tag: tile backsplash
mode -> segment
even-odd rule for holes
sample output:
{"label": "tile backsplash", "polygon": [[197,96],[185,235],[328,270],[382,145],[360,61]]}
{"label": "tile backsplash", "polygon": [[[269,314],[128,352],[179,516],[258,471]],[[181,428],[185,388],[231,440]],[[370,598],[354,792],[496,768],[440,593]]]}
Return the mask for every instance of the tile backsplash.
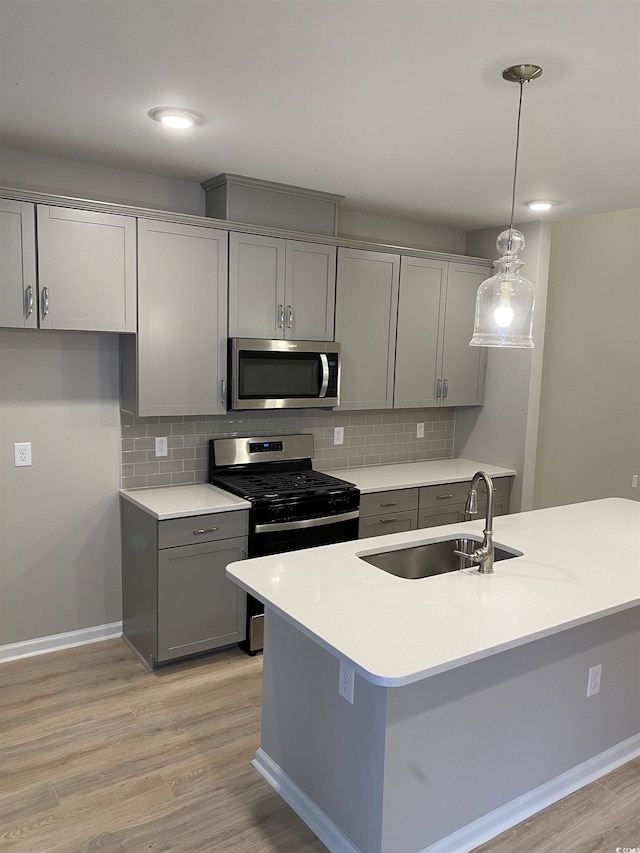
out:
{"label": "tile backsplash", "polygon": [[[315,449],[314,467],[321,470],[399,462],[451,458],[453,454],[454,423],[455,409],[383,410],[347,413],[313,409],[299,410],[283,410],[276,413],[257,411],[230,413],[226,416],[139,418],[126,413],[121,413],[122,435],[122,488],[137,488],[207,482],[208,440],[212,438],[251,435],[272,435],[305,432],[313,432]],[[155,457],[155,436],[166,436],[168,440],[168,456]],[[344,445],[333,445],[333,428],[344,427]],[[424,423],[424,438],[416,438],[417,423]]]}

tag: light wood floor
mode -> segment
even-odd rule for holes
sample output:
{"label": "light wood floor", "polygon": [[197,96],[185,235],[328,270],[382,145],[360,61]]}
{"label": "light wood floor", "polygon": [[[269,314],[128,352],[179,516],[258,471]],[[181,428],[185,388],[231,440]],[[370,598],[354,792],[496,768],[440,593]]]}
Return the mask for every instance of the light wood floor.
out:
{"label": "light wood floor", "polygon": [[[0,665],[0,849],[38,853],[53,851],[178,851],[182,853],[320,853],[327,850],[249,764],[259,743],[262,658],[250,658],[236,649],[147,673],[123,642],[114,640]],[[612,853],[619,847],[640,847],[640,758],[604,777],[477,850],[486,853]]]}

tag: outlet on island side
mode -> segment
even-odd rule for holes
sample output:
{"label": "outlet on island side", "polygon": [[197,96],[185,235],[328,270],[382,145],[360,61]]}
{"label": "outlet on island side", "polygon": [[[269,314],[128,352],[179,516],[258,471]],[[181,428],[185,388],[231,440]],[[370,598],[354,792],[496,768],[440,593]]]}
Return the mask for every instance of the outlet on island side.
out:
{"label": "outlet on island side", "polygon": [[338,694],[352,704],[354,703],[354,685],[355,675],[354,670],[342,661],[340,662],[339,677],[339,685]]}
{"label": "outlet on island side", "polygon": [[589,697],[599,693],[601,684],[602,664],[600,664],[589,668],[588,676],[587,697]]}

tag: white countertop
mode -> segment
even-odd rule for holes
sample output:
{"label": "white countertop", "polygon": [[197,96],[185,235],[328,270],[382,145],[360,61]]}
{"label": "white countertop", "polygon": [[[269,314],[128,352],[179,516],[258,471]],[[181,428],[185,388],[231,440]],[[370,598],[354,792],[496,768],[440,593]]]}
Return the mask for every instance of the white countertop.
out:
{"label": "white countertop", "polygon": [[358,555],[448,538],[460,532],[482,535],[483,519],[231,563],[226,574],[337,657],[348,662],[368,681],[387,686],[400,686],[640,604],[640,502],[613,498],[604,500],[499,517],[494,520],[495,542],[522,551],[524,556],[496,563],[494,574],[480,575],[475,568],[418,580],[397,578],[359,559]]}
{"label": "white countertop", "polygon": [[161,520],[250,508],[250,503],[210,484],[194,484],[192,485],[172,486],[133,490],[121,490],[120,493],[123,498],[140,507],[156,518]]}
{"label": "white countertop", "polygon": [[464,459],[441,459],[443,460],[421,461],[343,469],[332,469],[326,473],[352,483],[358,487],[363,494],[373,492],[404,488],[437,485],[448,482],[458,482],[470,480],[478,470],[483,470],[493,477],[516,475],[515,470]]}

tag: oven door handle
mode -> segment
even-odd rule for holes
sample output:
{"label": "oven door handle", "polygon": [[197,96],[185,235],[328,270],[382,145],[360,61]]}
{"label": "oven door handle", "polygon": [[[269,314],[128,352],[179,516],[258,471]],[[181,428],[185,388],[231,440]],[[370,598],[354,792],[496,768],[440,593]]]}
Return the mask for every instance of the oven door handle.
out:
{"label": "oven door handle", "polygon": [[262,533],[292,530],[324,526],[335,524],[359,518],[359,510],[355,510],[350,512],[329,516],[283,522],[275,522],[255,525],[254,530],[255,533]]}
{"label": "oven door handle", "polygon": [[322,367],[322,382],[319,394],[319,397],[322,398],[326,397],[329,380],[329,370],[327,354],[325,353],[320,353],[320,359]]}

